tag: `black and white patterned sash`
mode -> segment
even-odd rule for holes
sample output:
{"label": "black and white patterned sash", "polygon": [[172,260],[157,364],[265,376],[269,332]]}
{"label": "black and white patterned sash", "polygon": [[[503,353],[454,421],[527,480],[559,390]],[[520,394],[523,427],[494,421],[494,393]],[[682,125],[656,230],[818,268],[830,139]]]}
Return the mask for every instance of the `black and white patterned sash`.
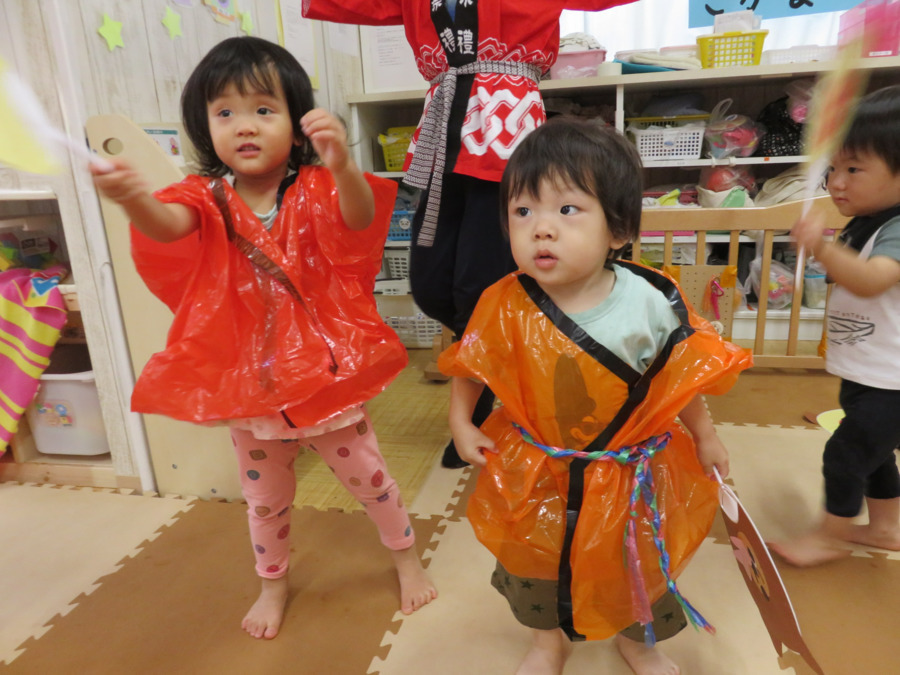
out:
{"label": "black and white patterned sash", "polygon": [[456,93],[457,79],[461,76],[479,73],[496,73],[515,76],[525,76],[539,83],[541,69],[536,65],[506,61],[476,61],[478,40],[477,0],[458,0],[454,21],[450,16],[443,0],[431,0],[431,15],[441,44],[446,55],[449,68],[431,81],[431,85],[437,85],[428,109],[422,122],[413,158],[404,179],[405,184],[424,190],[430,188],[423,222],[415,244],[429,248],[433,245],[440,202],[443,177],[446,166],[448,127],[452,104]]}

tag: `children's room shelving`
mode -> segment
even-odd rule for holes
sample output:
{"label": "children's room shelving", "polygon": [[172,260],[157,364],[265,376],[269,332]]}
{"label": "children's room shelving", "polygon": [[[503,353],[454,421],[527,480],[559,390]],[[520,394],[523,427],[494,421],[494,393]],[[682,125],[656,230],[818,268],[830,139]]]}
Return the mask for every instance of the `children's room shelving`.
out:
{"label": "children's room shelving", "polygon": [[[697,70],[602,76],[561,80],[543,80],[540,89],[549,109],[556,107],[555,101],[574,102],[580,106],[606,110],[609,122],[625,133],[628,117],[638,116],[652,97],[692,92],[701,94],[706,111],[711,111],[717,103],[727,98],[733,101],[728,113],[742,114],[755,119],[765,105],[786,95],[786,86],[793,81],[804,79],[814,80],[831,66],[827,61],[751,66],[735,66]],[[422,90],[352,95],[348,97],[351,114],[351,129],[357,140],[357,160],[364,169],[395,178],[403,174],[382,172],[385,167],[376,136],[389,127],[416,124],[421,114],[425,93],[424,85]],[[759,180],[773,177],[792,166],[806,161],[804,156],[758,157],[716,159],[703,155],[696,159],[644,159],[646,185],[697,183],[702,168],[721,166],[748,166]],[[900,56],[864,59],[862,66],[870,75],[869,90],[900,82]],[[823,311],[803,307],[800,313],[801,339],[820,334]],[[743,310],[736,313],[735,329],[751,336],[756,323],[755,310]],[[765,331],[766,339],[783,339],[783,317],[773,309]],[[705,236],[707,245],[729,241],[729,234]],[[664,241],[662,236],[642,236],[643,245]],[[775,248],[787,246],[788,237],[775,235]],[[754,239],[741,235],[741,246],[754,247]],[[692,209],[686,209],[683,216],[686,223],[690,222]],[[676,236],[675,243],[697,242],[693,235],[680,242]],[[731,229],[726,221],[721,230]]]}
{"label": "children's room shelving", "polygon": [[[721,99],[730,98],[734,101],[729,111],[755,117],[766,103],[785,95],[784,87],[793,80],[816,77],[830,66],[827,61],[753,66],[737,66],[697,70],[602,76],[561,80],[543,80],[540,85],[543,97],[569,99],[583,105],[609,105],[614,112],[616,128],[622,131],[626,128],[626,117],[640,112],[653,95],[682,92],[700,92],[710,111]],[[424,85],[422,90],[359,94],[347,96],[359,164],[366,170],[394,176],[402,174],[383,173],[384,165],[377,139],[388,127],[417,124],[422,111],[425,93]],[[792,156],[681,160],[645,160],[651,182],[661,182],[668,175],[678,175],[683,169],[698,170],[706,166],[725,165],[750,165],[780,171],[786,165],[802,162],[804,158]],[[871,73],[871,89],[897,82],[900,69],[900,56],[865,59],[862,67]]]}
{"label": "children's room shelving", "polygon": [[[755,117],[766,103],[785,95],[785,86],[793,80],[815,78],[830,67],[827,61],[753,66],[737,66],[685,71],[677,71],[541,81],[540,88],[544,99],[567,99],[583,105],[605,105],[613,109],[615,127],[622,131],[627,127],[626,117],[638,114],[654,95],[684,92],[700,92],[709,111],[725,97],[734,100],[729,112]],[[376,137],[389,127],[416,124],[421,114],[425,93],[424,85],[422,90],[359,94],[347,96],[359,164],[367,171],[383,172],[384,165]],[[750,165],[760,168],[762,177],[781,170],[784,166],[802,162],[804,157],[758,157],[717,159],[705,158],[686,160],[645,160],[649,183],[663,182],[669,176],[685,177],[684,171],[719,165]],[[865,59],[863,68],[870,72],[871,88],[897,82],[900,56]]]}
{"label": "children's room shelving", "polygon": [[[664,91],[703,89],[710,101],[715,101],[721,87],[739,88],[756,80],[763,80],[769,85],[788,82],[792,79],[819,72],[819,66],[805,66],[801,68],[761,67],[727,68],[714,70],[688,71],[634,75],[618,75],[560,80],[543,80],[539,86],[545,99],[568,99],[583,105],[606,105],[614,111],[616,128],[624,131],[626,111],[638,111],[651,95]],[[384,171],[385,165],[377,139],[389,127],[417,124],[423,108],[425,89],[420,90],[348,95],[347,100],[350,107],[352,135],[356,141],[357,159],[363,169],[392,177],[402,177],[402,173]],[[703,160],[668,162],[647,162],[647,168],[679,169],[683,167],[698,168],[712,164],[713,160]],[[780,158],[775,161],[796,161],[796,158]],[[748,162],[752,160],[734,160],[738,162]]]}
{"label": "children's room shelving", "polygon": [[[111,487],[125,486],[129,482],[117,480],[111,454],[108,450],[91,455],[73,454],[70,447],[41,445],[39,449],[25,414],[19,421],[18,430],[0,464],[0,477],[6,479],[77,484]],[[53,259],[71,269],[70,260],[57,195],[52,189],[0,189],[0,231],[7,243],[18,242],[24,247],[30,245],[43,252],[52,248]],[[70,273],[59,286],[66,305],[67,320],[53,356],[65,349],[88,349],[76,280]],[[79,418],[72,428],[72,438],[76,437],[85,423]]]}

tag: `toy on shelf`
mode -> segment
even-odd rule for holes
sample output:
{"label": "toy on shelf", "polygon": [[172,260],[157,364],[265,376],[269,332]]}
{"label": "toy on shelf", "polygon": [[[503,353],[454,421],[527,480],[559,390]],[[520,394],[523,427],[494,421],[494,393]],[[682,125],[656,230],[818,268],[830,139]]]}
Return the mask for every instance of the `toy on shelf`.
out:
{"label": "toy on shelf", "polygon": [[731,107],[732,99],[726,98],[719,102],[712,111],[704,135],[709,156],[718,159],[733,157],[748,157],[753,154],[764,132],[751,118],[745,115],[734,114],[728,115],[727,111]]}
{"label": "toy on shelf", "polygon": [[719,265],[673,265],[664,267],[664,271],[674,278],[679,284],[686,297],[700,315],[711,322],[719,334],[727,339],[731,338],[734,318],[735,296],[737,285],[737,266]]}

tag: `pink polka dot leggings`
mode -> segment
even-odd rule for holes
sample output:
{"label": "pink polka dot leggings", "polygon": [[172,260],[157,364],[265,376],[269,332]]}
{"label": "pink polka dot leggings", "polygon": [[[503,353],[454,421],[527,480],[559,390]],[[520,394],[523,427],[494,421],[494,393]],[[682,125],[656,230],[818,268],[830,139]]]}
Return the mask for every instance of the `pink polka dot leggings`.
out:
{"label": "pink polka dot leggings", "polygon": [[279,578],[287,572],[290,554],[290,527],[291,509],[296,490],[294,463],[300,447],[308,448],[318,453],[350,493],[361,503],[378,529],[382,543],[391,550],[403,550],[414,544],[414,534],[396,483],[388,472],[367,412],[364,419],[350,426],[324,434],[299,440],[258,440],[250,431],[232,428],[231,433],[238,460],[243,495],[248,504],[249,528],[259,576],[271,579]]}

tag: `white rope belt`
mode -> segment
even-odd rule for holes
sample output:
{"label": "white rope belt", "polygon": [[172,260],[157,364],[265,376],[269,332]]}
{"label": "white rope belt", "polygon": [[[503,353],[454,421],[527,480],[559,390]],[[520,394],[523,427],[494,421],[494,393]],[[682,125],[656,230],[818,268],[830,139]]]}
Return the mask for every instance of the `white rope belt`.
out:
{"label": "white rope belt", "polygon": [[420,189],[430,189],[423,222],[416,243],[420,246],[429,247],[433,245],[437,223],[446,158],[447,129],[458,76],[479,73],[494,73],[527,77],[535,82],[539,82],[541,70],[538,66],[520,62],[496,61],[476,61],[460,67],[451,67],[432,80],[431,84],[438,84],[422,124],[412,161],[403,182]]}

